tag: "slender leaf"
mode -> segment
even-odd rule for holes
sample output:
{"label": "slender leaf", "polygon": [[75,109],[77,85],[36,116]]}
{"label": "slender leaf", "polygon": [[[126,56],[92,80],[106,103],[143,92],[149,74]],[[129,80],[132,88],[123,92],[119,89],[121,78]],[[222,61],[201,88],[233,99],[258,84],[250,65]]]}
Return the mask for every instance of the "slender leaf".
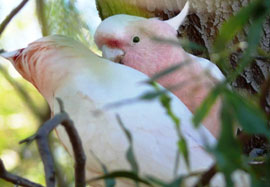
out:
{"label": "slender leaf", "polygon": [[[93,156],[98,162],[100,164],[105,175],[108,175],[109,173],[107,168],[106,165],[104,165],[101,161],[91,149],[90,152]],[[114,187],[116,183],[114,179],[115,178],[106,178],[105,180],[104,178],[105,186],[108,187]]]}
{"label": "slender leaf", "polygon": [[129,144],[130,144],[126,154],[127,159],[131,166],[133,172],[134,171],[136,173],[140,172],[139,171],[139,167],[137,163],[136,158],[134,154],[133,147],[133,143],[132,136],[128,129],[126,129],[119,115],[117,115],[117,120],[120,126],[124,132],[129,142]]}
{"label": "slender leaf", "polygon": [[148,178],[147,176],[147,179],[157,186],[166,187],[180,187],[183,181],[184,177],[178,177],[171,182],[169,183],[167,183],[159,179],[149,176]]}
{"label": "slender leaf", "polygon": [[90,183],[95,181],[104,179],[121,178],[126,178],[132,180],[136,182],[139,182],[144,184],[148,186],[152,186],[150,182],[146,179],[139,177],[138,174],[130,171],[126,171],[123,170],[119,171],[115,171],[105,175],[91,179],[92,180],[86,181]]}
{"label": "slender leaf", "polygon": [[232,17],[224,24],[222,26],[219,32],[219,34],[216,40],[215,41],[214,47],[216,50],[216,52],[219,52],[225,49],[229,41],[231,41],[238,31],[240,31],[250,18],[251,17],[256,16],[256,12],[257,14],[260,9],[262,0],[255,0],[257,1],[252,1],[249,5],[241,9],[236,15]]}
{"label": "slender leaf", "polygon": [[164,186],[165,187],[180,187],[183,181],[183,177],[179,177],[172,182]]}
{"label": "slender leaf", "polygon": [[223,103],[221,114],[222,126],[220,137],[220,138],[216,147],[217,148],[214,148],[213,152],[216,158],[217,165],[219,170],[224,173],[227,185],[228,186],[233,186],[231,175],[235,170],[242,167],[241,152],[240,146],[236,140],[234,136],[233,124],[234,122],[234,114],[229,103],[225,100]]}
{"label": "slender leaf", "polygon": [[161,89],[163,90],[150,91],[145,93],[139,97],[141,100],[150,100],[155,99],[161,96],[162,95],[163,95],[169,91],[166,89]]}
{"label": "slender leaf", "polygon": [[179,70],[183,67],[191,63],[189,62],[191,61],[183,61],[185,62],[180,62],[177,64],[171,66],[155,74],[148,80],[147,81],[146,83],[151,83],[158,80],[159,79],[163,77],[173,73],[178,70]]}
{"label": "slender leaf", "polygon": [[244,53],[242,58],[240,60],[239,65],[230,77],[229,81],[233,81],[244,69],[246,67],[251,63],[254,57],[257,53],[257,47],[260,41],[261,36],[263,31],[262,27],[266,17],[269,14],[270,10],[270,1],[260,0],[256,2],[258,3],[256,10],[253,21],[249,29],[247,40],[248,40],[248,46]]}
{"label": "slender leaf", "polygon": [[189,153],[187,147],[188,147],[187,144],[186,140],[183,138],[181,138],[178,143],[178,147],[180,151],[180,153],[182,153],[186,162],[188,167],[190,167],[189,163],[190,163],[189,157]]}
{"label": "slender leaf", "polygon": [[159,186],[163,187],[167,185],[165,182],[157,178],[150,176],[145,177],[148,178],[146,179],[155,185],[153,186]]}
{"label": "slender leaf", "polygon": [[203,120],[207,115],[211,109],[212,107],[215,103],[219,95],[222,93],[224,85],[221,84],[221,85],[215,87],[208,95],[204,100],[200,106],[196,111],[193,117],[193,122],[195,127],[199,127],[199,126]]}
{"label": "slender leaf", "polygon": [[243,128],[245,132],[253,134],[253,133],[258,134],[262,134],[268,137],[270,137],[270,130],[267,126],[267,120],[266,116],[264,116],[263,112],[256,106],[252,104],[249,100],[245,99],[237,94],[229,91],[228,90],[225,94],[226,101],[230,104],[232,110],[233,110],[235,117],[239,123]]}
{"label": "slender leaf", "polygon": [[[190,168],[189,155],[187,145],[184,137],[181,131],[180,124],[180,118],[177,117],[172,110],[171,105],[171,100],[170,96],[164,94],[160,96],[160,101],[162,105],[165,109],[167,113],[167,115],[171,118],[175,125],[176,130],[179,140],[179,149],[180,153],[183,153],[184,159],[186,164],[188,168]],[[160,88],[156,85],[152,85],[156,88],[157,92],[159,89]],[[177,167],[178,165],[178,163],[174,163],[176,164]],[[180,156],[179,154],[178,156]],[[178,158],[177,160],[179,160]]]}

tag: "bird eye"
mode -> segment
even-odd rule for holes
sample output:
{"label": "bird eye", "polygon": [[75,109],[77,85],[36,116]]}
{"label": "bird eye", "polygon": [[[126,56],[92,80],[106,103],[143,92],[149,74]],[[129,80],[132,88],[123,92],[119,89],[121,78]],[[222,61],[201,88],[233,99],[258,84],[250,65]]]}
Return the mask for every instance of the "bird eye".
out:
{"label": "bird eye", "polygon": [[137,36],[136,36],[134,37],[133,38],[133,43],[138,43],[140,40],[141,39]]}

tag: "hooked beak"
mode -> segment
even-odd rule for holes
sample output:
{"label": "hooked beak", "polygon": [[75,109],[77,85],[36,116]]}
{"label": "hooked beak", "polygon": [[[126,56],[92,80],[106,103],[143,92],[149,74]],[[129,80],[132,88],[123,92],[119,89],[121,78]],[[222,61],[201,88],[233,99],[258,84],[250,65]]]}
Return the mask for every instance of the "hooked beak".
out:
{"label": "hooked beak", "polygon": [[122,64],[122,58],[123,58],[125,53],[124,52],[123,50],[116,48],[111,48],[106,45],[103,45],[102,48],[102,56],[105,58],[115,62],[118,63]]}

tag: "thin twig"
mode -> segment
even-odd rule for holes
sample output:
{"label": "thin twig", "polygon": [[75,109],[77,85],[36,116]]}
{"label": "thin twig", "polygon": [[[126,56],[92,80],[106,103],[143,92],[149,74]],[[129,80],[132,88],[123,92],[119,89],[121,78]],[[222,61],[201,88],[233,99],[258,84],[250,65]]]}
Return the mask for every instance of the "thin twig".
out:
{"label": "thin twig", "polygon": [[43,187],[42,185],[32,182],[26,179],[10,173],[6,171],[3,161],[0,158],[0,178],[4,179],[4,180],[12,183],[16,185],[19,185],[25,187]]}
{"label": "thin twig", "polygon": [[56,115],[51,119],[47,121],[41,126],[36,134],[20,142],[21,143],[30,143],[34,140],[36,140],[38,145],[39,150],[44,166],[45,173],[46,179],[46,186],[52,187],[55,186],[55,172],[53,158],[49,147],[48,138],[49,133],[54,129],[60,124],[63,125],[68,135],[73,148],[74,157],[76,162],[75,163],[75,183],[76,187],[85,187],[85,165],[86,159],[82,145],[82,143],[79,135],[67,113],[65,113],[62,102],[58,100],[59,101],[61,113]]}
{"label": "thin twig", "polygon": [[85,181],[85,170],[86,158],[82,145],[81,140],[71,120],[67,120],[62,123],[66,130],[69,136],[73,149],[75,160],[75,186],[78,187],[84,187],[86,186]]}
{"label": "thin twig", "polygon": [[24,6],[29,0],[23,0],[17,7],[13,9],[10,13],[4,20],[1,24],[0,27],[0,37],[6,27],[12,19]]}
{"label": "thin twig", "polygon": [[208,185],[215,174],[217,173],[216,164],[214,164],[211,168],[204,173],[202,175],[200,179],[196,185],[194,186],[197,187],[204,186]]}

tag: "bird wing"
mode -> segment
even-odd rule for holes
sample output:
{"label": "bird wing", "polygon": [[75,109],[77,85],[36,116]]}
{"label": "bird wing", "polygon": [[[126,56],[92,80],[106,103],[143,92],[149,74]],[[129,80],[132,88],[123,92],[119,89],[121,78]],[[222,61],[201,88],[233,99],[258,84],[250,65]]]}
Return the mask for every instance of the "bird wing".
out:
{"label": "bird wing", "polygon": [[[100,165],[92,153],[92,152],[107,166],[110,171],[117,169],[129,169],[130,167],[125,157],[125,154],[129,146],[127,139],[115,116],[119,114],[125,126],[133,136],[134,152],[139,164],[141,173],[148,174],[167,180],[172,178],[176,153],[178,149],[177,143],[178,139],[173,122],[168,116],[166,111],[157,99],[149,101],[141,101],[133,103],[128,103],[120,107],[106,108],[107,105],[111,103],[138,97],[144,93],[154,89],[150,86],[141,83],[149,77],[129,67],[120,65],[98,57],[80,43],[62,36],[50,36],[33,43],[24,52],[26,53],[33,52],[35,58],[25,58],[25,66],[23,70],[32,83],[38,82],[36,85],[40,92],[49,93],[46,98],[50,105],[52,112],[55,114],[59,112],[59,107],[55,98],[60,98],[64,103],[64,108],[74,122],[81,138],[82,138],[83,146],[87,156],[87,170],[90,174],[89,177],[102,172]],[[191,166],[194,170],[207,167],[212,163],[212,159],[203,149],[204,139],[215,142],[213,136],[202,126],[198,129],[193,128],[191,120],[192,114],[182,102],[174,95],[170,93],[172,109],[181,120],[180,128],[187,141],[188,148],[191,154]],[[57,127],[57,131],[60,139],[67,149],[72,154],[71,146],[67,135],[62,127]],[[41,66],[46,66],[46,74],[38,74],[37,71]],[[186,173],[188,169],[181,163],[179,172]],[[46,89],[42,90],[40,85],[46,85]],[[20,60],[16,61],[20,66]],[[62,76],[57,76],[60,72]],[[26,72],[29,69],[33,70]],[[29,50],[32,48],[36,50]]]}
{"label": "bird wing", "polygon": [[[105,108],[110,104],[132,98],[137,98],[143,93],[153,90],[153,88],[147,85],[139,84],[148,77],[135,70],[128,67],[106,61],[102,66],[102,76],[96,66],[94,71],[89,67],[84,71],[68,80],[68,84],[60,89],[56,93],[56,97],[60,97],[64,101],[65,109],[70,115],[78,129],[80,135],[83,139],[84,148],[87,155],[87,165],[91,166],[91,170],[98,172],[102,172],[101,168],[91,152],[92,150],[102,162],[107,165],[110,171],[117,169],[131,169],[125,157],[129,144],[127,139],[116,118],[117,113],[121,117],[122,121],[133,137],[134,151],[142,173],[152,175],[166,179],[171,179],[173,175],[174,163],[176,156],[178,139],[173,122],[168,116],[165,109],[161,105],[158,99],[150,101],[138,101],[134,103],[127,103],[119,107]],[[183,103],[177,98],[170,93],[171,99],[172,109],[181,120],[181,129],[187,141],[189,150],[191,155],[191,165],[194,170],[205,168],[212,164],[212,158],[203,150],[204,138],[208,138],[211,142],[215,142],[213,136],[203,127],[196,129],[192,126],[191,119],[192,115]],[[67,138],[62,129],[57,129],[61,140],[64,142],[68,142]],[[183,159],[181,159],[181,166],[178,173],[186,173],[187,169],[183,163]],[[71,148],[70,145],[66,145],[70,152]],[[55,111],[58,111],[56,104]]]}
{"label": "bird wing", "polygon": [[218,67],[212,62],[204,58],[195,56],[191,54],[187,53],[192,59],[200,64],[204,70],[208,70],[213,77],[220,81],[222,81],[226,78],[225,77]]}

